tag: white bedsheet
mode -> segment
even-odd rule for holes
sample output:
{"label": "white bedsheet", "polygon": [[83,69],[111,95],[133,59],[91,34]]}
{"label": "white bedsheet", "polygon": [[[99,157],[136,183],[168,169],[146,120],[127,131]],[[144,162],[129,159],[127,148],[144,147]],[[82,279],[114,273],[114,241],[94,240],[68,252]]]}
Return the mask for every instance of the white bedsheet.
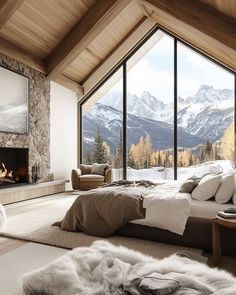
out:
{"label": "white bedsheet", "polygon": [[184,231],[187,220],[190,215],[190,208],[191,198],[190,194],[179,193],[179,182],[170,181],[170,182],[162,184],[149,191],[145,194],[143,194],[144,198],[144,208],[146,208],[146,214],[145,219],[131,221],[134,223],[168,230],[175,233],[182,235]]}
{"label": "white bedsheet", "polygon": [[232,207],[236,208],[236,206],[232,203],[221,204],[211,200],[212,201],[199,201],[191,199],[191,205],[190,216],[194,217],[209,218],[214,218],[216,215],[217,211],[221,211],[226,209],[230,207]]}
{"label": "white bedsheet", "polygon": [[230,207],[236,208],[236,206],[232,203],[223,204],[217,203],[213,200],[209,201],[203,201],[193,200],[190,194],[179,193],[180,181],[167,181],[153,189],[147,190],[142,188],[140,192],[144,195],[144,208],[146,208],[146,215],[145,219],[130,221],[133,223],[152,227],[156,227],[170,231],[178,234],[183,235],[185,229],[186,223],[189,217],[212,218],[216,216],[217,211],[224,210]]}

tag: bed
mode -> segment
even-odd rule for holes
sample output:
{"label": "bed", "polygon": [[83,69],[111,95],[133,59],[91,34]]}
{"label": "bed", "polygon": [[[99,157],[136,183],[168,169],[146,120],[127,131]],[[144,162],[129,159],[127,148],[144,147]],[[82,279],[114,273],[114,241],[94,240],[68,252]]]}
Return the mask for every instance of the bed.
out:
{"label": "bed", "polygon": [[[147,226],[143,224],[139,224],[131,222],[124,226],[123,228],[116,232],[116,234],[120,235],[149,240],[192,247],[200,248],[207,251],[212,251],[212,219],[214,219],[217,211],[225,209],[231,207],[236,207],[232,202],[225,204],[219,204],[212,200],[203,202],[191,199],[190,211],[190,215],[186,223],[186,226],[183,235],[180,235],[167,230],[155,227]],[[236,256],[236,235],[234,230],[227,228],[222,229],[221,237],[223,242],[222,245],[222,251],[224,254]]]}
{"label": "bed", "polygon": [[[163,182],[153,185],[152,183],[140,182],[134,184],[130,181],[114,183],[108,186],[91,191],[82,195],[83,201],[76,205],[70,217],[70,227],[63,230],[76,231],[80,231],[82,226],[75,226],[75,223],[80,219],[87,222],[83,227],[82,231],[92,235],[105,237],[104,233],[115,234],[142,239],[182,245],[192,247],[197,247],[209,251],[212,249],[212,220],[216,215],[217,211],[230,207],[235,207],[232,203],[220,204],[212,200],[208,201],[201,201],[193,200],[190,194],[184,193],[179,193],[180,181],[174,181]],[[93,230],[97,223],[96,219],[92,224],[89,216],[93,216],[98,206],[100,210],[97,215],[100,219],[99,224],[104,226],[104,220],[107,216],[109,211],[109,226],[113,221],[113,216],[117,215],[118,207],[123,212],[126,207],[123,203],[126,200],[123,198],[119,206],[119,203],[107,206],[108,201],[104,198],[104,194],[108,194],[116,192],[127,194],[131,192],[135,194],[144,196],[142,206],[146,209],[145,219],[140,213],[140,218],[136,220],[130,219],[121,226],[122,222],[118,222],[119,227],[114,230],[109,227],[107,231],[105,231],[100,235],[101,231]],[[225,229],[222,234],[223,244],[223,253],[236,255],[235,244],[236,246],[236,237],[231,229]],[[84,215],[84,213],[91,205],[86,203],[90,195],[95,195],[96,200],[93,203],[95,210],[88,212]],[[82,213],[82,217],[77,215],[80,210]],[[120,218],[124,219],[124,214],[122,213]],[[86,226],[91,228],[86,232]]]}

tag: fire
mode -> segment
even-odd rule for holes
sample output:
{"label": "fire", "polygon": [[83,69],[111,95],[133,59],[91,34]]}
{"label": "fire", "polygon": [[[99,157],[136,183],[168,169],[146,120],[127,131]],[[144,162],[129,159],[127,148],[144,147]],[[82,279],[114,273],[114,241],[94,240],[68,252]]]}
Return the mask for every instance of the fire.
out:
{"label": "fire", "polygon": [[0,169],[0,179],[3,178],[11,178],[13,177],[12,173],[14,172],[12,171],[8,171],[6,168],[4,163],[2,163],[2,169]]}

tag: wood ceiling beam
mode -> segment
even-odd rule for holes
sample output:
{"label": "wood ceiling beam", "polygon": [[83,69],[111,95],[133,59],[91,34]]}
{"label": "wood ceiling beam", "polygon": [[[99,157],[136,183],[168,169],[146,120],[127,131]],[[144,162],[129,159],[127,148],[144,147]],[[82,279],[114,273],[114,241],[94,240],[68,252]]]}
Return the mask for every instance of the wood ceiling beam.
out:
{"label": "wood ceiling beam", "polygon": [[[45,65],[43,61],[33,56],[26,51],[19,47],[13,44],[7,40],[1,37],[0,38],[0,53],[4,54],[28,66],[45,74],[47,73],[47,71]],[[63,86],[70,89],[75,92],[79,94],[80,96],[83,95],[83,87],[79,84],[72,80],[62,75],[53,80]]]}
{"label": "wood ceiling beam", "polygon": [[0,30],[4,25],[7,21],[8,21],[18,8],[22,5],[25,0],[1,0],[0,3]]}
{"label": "wood ceiling beam", "polygon": [[154,11],[151,17],[156,20],[157,23],[188,43],[234,70],[236,69],[236,21],[226,17],[215,9],[199,1],[193,0],[136,0]]}
{"label": "wood ceiling beam", "polygon": [[112,21],[130,2],[130,0],[102,0],[97,0],[93,6],[71,30],[51,53],[48,59],[47,65],[48,73],[48,77],[51,79],[55,78],[61,74],[67,66],[71,64],[74,59],[86,48],[93,39],[109,25]]}
{"label": "wood ceiling beam", "polygon": [[37,70],[45,74],[46,74],[46,69],[45,65],[43,61],[37,58],[30,54],[26,51],[12,43],[5,39],[1,37],[0,38],[0,53],[4,54],[13,58],[23,63],[28,66]]}
{"label": "wood ceiling beam", "polygon": [[53,80],[54,81],[71,90],[75,92],[81,96],[84,94],[84,90],[82,86],[78,83],[74,81],[62,74]]}

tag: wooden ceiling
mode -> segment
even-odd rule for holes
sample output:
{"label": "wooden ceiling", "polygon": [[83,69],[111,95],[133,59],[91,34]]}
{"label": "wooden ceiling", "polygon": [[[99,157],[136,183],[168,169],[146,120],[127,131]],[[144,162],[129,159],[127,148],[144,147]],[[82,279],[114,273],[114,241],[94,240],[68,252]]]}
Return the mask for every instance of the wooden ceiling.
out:
{"label": "wooden ceiling", "polygon": [[44,73],[51,79],[83,95],[89,92],[126,54],[157,24],[235,71],[236,65],[236,0],[92,0],[0,0],[0,52],[12,57]]}

